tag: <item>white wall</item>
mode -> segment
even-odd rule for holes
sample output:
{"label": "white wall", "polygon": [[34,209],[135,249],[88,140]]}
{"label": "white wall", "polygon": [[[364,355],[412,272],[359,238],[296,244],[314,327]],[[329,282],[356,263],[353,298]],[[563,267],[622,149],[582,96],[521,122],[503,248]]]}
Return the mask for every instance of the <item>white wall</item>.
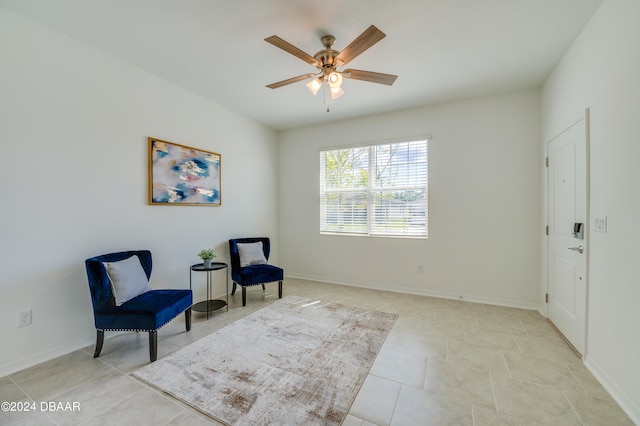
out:
{"label": "white wall", "polygon": [[591,231],[596,217],[608,217],[608,233],[590,232],[590,252],[587,355],[586,364],[614,396],[636,423],[640,424],[640,326],[640,283],[638,263],[640,258],[640,166],[640,55],[640,3],[636,0],[606,0],[599,9],[544,85],[542,97],[543,140],[546,141],[571,124],[586,108],[590,107]]}
{"label": "white wall", "polygon": [[[541,221],[540,217],[541,175],[539,90],[522,92],[454,103],[281,132],[280,136],[279,217],[281,261],[287,275],[331,282],[417,294],[444,296],[538,309],[538,299]],[[325,236],[319,235],[319,149],[359,143],[378,142],[431,134],[433,139],[429,144],[429,239],[419,239]],[[424,273],[418,273],[418,265],[424,265]]]}
{"label": "white wall", "polygon": [[[0,376],[94,342],[95,330],[84,266],[85,258],[113,251],[147,248],[154,254],[154,269],[150,284],[155,288],[189,288],[189,265],[199,262],[196,253],[202,248],[213,246],[224,261],[228,257],[226,241],[229,237],[258,234],[277,237],[277,134],[269,129],[144,72],[36,24],[0,7],[0,159],[0,187],[2,195],[0,203]],[[147,205],[147,136],[218,152],[222,155],[222,207],[172,207]],[[33,313],[33,325],[17,328],[18,312],[30,309]],[[277,239],[274,243],[274,261],[278,258]]]}

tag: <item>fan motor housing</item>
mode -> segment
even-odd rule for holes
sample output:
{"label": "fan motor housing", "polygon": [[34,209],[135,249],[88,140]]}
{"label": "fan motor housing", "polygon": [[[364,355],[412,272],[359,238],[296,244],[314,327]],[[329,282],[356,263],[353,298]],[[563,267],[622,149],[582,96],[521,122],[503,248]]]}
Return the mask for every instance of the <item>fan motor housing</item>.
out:
{"label": "fan motor housing", "polygon": [[341,52],[331,49],[335,41],[335,37],[331,35],[326,35],[321,38],[322,45],[324,45],[325,49],[318,51],[314,56],[315,59],[319,61],[324,69],[331,68],[335,68],[338,64],[334,63],[334,58]]}
{"label": "fan motor housing", "polygon": [[330,49],[325,49],[316,53],[314,57],[317,60],[322,63],[322,68],[333,68],[339,64],[334,63],[334,59],[340,52]]}

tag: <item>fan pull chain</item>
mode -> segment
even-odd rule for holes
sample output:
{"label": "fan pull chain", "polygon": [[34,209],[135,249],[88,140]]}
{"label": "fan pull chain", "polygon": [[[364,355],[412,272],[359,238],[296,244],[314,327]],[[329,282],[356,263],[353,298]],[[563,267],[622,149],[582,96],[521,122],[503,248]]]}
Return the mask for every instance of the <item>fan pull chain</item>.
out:
{"label": "fan pull chain", "polygon": [[329,104],[333,102],[330,95],[330,89],[328,85],[324,81],[323,83],[324,89],[324,93],[323,104],[327,107],[326,110],[327,113],[330,112]]}

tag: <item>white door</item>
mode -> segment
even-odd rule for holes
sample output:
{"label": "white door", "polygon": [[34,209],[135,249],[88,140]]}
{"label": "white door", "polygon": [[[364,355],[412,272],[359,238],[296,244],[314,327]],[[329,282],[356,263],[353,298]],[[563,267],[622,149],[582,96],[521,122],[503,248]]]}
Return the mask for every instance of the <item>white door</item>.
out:
{"label": "white door", "polygon": [[[548,142],[548,213],[549,227],[548,250],[548,317],[580,354],[585,354],[586,324],[587,277],[586,275],[588,223],[587,210],[587,138],[586,120],[584,118]],[[580,232],[576,224],[582,224],[582,236]]]}

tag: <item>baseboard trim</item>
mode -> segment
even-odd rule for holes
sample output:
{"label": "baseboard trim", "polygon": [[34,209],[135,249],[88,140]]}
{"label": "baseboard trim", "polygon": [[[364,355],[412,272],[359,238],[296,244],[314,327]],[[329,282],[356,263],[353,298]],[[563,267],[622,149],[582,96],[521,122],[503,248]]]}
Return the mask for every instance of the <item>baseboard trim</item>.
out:
{"label": "baseboard trim", "polygon": [[70,353],[84,348],[91,345],[95,344],[95,339],[88,339],[84,338],[73,341],[67,344],[58,346],[32,355],[21,359],[18,361],[8,363],[0,366],[0,377],[4,377],[25,369]]}
{"label": "baseboard trim", "polygon": [[621,408],[629,417],[633,423],[640,426],[640,406],[637,401],[635,402],[624,393],[599,365],[588,356],[587,357],[584,364],[587,368],[607,391]]}
{"label": "baseboard trim", "polygon": [[474,295],[462,295],[455,293],[428,290],[424,290],[406,287],[396,287],[390,288],[382,286],[372,285],[369,283],[353,281],[337,280],[327,277],[311,276],[311,275],[292,273],[287,273],[286,278],[302,279],[312,281],[363,288],[407,294],[441,298],[493,305],[539,311],[540,307],[535,301],[530,303],[505,299],[490,298]]}

